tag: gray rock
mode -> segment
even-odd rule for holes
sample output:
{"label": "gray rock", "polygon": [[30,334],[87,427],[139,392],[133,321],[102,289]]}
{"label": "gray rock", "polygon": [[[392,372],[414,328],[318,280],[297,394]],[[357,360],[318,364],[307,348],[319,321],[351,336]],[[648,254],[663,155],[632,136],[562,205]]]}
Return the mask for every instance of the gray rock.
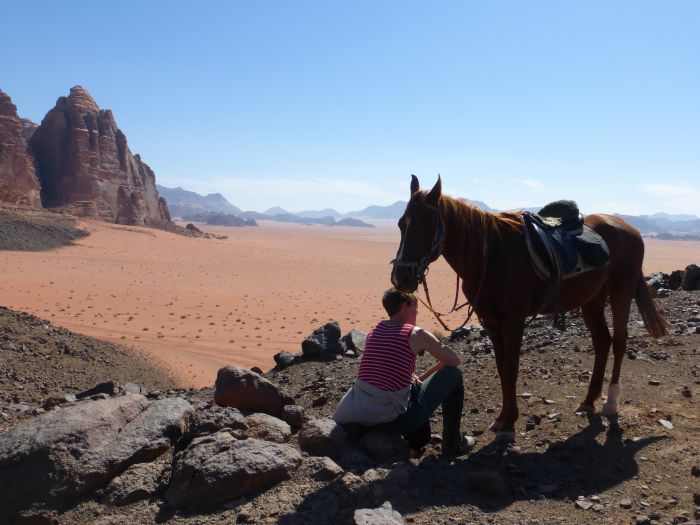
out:
{"label": "gray rock", "polygon": [[314,479],[321,481],[330,481],[340,476],[344,473],[344,469],[328,457],[314,457],[312,456],[304,461],[307,470]]}
{"label": "gray rock", "polygon": [[18,425],[0,435],[0,520],[36,503],[58,505],[101,486],[133,464],[153,459],[166,451],[182,434],[194,417],[194,410],[185,399],[173,398],[151,403],[141,395],[128,394],[104,400],[84,402],[50,411],[26,423]]}
{"label": "gray rock", "polygon": [[131,382],[128,382],[121,386],[127,392],[129,392],[139,394],[147,394],[147,393],[146,389],[139,385]]}
{"label": "gray rock", "polygon": [[293,354],[285,350],[283,350],[273,356],[273,358],[279,369],[283,369],[289,367],[295,363],[295,358]]}
{"label": "gray rock", "polygon": [[647,284],[655,290],[657,291],[663,288],[668,288],[668,280],[669,276],[661,272],[654,272],[646,277]]}
{"label": "gray rock", "polygon": [[352,354],[357,355],[361,354],[364,350],[366,341],[367,334],[360,330],[353,328],[341,338],[341,343],[345,352],[352,352]]}
{"label": "gray rock", "polygon": [[303,450],[313,455],[324,456],[328,456],[332,458],[336,458],[342,453],[347,441],[347,435],[344,429],[332,419],[322,418],[324,419],[313,419],[305,421],[299,433],[299,444]]}
{"label": "gray rock", "polygon": [[253,491],[267,487],[290,477],[291,472],[299,466],[302,458],[298,451],[288,445],[278,444],[256,439],[237,440],[226,431],[221,431],[213,435],[195,439],[186,449],[176,455],[171,480],[165,495],[168,502],[176,507],[185,507],[210,504],[236,498]]}
{"label": "gray rock", "polygon": [[125,505],[152,496],[158,491],[163,470],[164,464],[157,462],[151,462],[147,463],[139,463],[131,466],[123,473],[113,479],[105,489],[103,493],[102,501],[107,504],[112,505]]}
{"label": "gray rock", "polygon": [[304,414],[303,407],[296,405],[285,405],[283,408],[283,412],[281,416],[281,419],[290,425],[292,432],[295,433],[300,429],[303,423]]}
{"label": "gray rock", "polygon": [[338,321],[332,321],[317,329],[302,342],[302,353],[305,358],[317,359],[320,358],[333,359],[343,351],[340,341],[341,332]]}
{"label": "gray rock", "polygon": [[247,436],[253,437],[277,443],[283,443],[288,442],[291,436],[291,428],[289,424],[282,420],[270,415],[263,413],[255,413],[246,417],[245,421],[248,428]]}
{"label": "gray rock", "polygon": [[235,430],[247,430],[247,426],[244,415],[236,408],[213,405],[207,409],[199,410],[196,418],[190,426],[188,433],[188,439],[217,432],[222,429],[229,428]]}
{"label": "gray rock", "polygon": [[620,507],[624,509],[630,509],[632,506],[632,501],[629,499],[626,498],[619,501],[619,503]]}
{"label": "gray rock", "polygon": [[587,510],[591,508],[594,504],[593,502],[588,501],[584,499],[578,499],[575,504],[577,508],[579,508],[583,510]]}
{"label": "gray rock", "polygon": [[402,525],[405,523],[400,513],[394,510],[390,502],[386,501],[381,507],[374,509],[359,509],[354,512],[354,520],[356,525]]}
{"label": "gray rock", "polygon": [[371,431],[362,436],[359,442],[360,449],[378,462],[386,462],[404,459],[408,457],[409,448],[407,443],[399,434],[376,431]]}
{"label": "gray rock", "polygon": [[275,385],[255,372],[232,365],[228,365],[218,371],[215,384],[214,401],[221,406],[228,406],[248,411],[263,412],[278,417],[282,416],[284,405],[294,404],[293,399],[286,395]]}

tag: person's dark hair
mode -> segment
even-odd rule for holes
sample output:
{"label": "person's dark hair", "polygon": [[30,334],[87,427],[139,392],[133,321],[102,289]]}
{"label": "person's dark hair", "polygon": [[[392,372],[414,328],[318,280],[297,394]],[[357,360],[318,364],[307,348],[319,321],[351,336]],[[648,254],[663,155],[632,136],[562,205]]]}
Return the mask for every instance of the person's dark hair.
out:
{"label": "person's dark hair", "polygon": [[418,300],[416,295],[412,293],[404,293],[392,287],[385,292],[382,299],[382,304],[388,315],[391,317],[400,311],[402,304],[409,303],[415,304]]}

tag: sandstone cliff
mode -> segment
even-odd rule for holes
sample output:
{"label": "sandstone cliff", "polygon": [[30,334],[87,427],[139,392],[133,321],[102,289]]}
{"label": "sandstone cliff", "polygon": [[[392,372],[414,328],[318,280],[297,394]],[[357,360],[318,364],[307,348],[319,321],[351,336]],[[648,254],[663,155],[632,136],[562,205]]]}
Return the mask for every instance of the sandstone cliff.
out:
{"label": "sandstone cliff", "polygon": [[69,96],[59,98],[54,108],[48,112],[40,125],[31,136],[30,143],[34,152],[41,188],[41,199],[46,208],[60,208],[78,215],[127,224],[161,226],[171,221],[165,200],[159,198],[155,185],[155,175],[148,165],[130,151],[124,134],[118,129],[111,110],[101,110],[87,91],[78,85],[70,90]]}
{"label": "sandstone cliff", "polygon": [[28,145],[23,133],[23,128],[18,117],[16,108],[9,96],[0,90],[0,201],[22,206],[41,207],[40,189],[32,157],[28,151]]}

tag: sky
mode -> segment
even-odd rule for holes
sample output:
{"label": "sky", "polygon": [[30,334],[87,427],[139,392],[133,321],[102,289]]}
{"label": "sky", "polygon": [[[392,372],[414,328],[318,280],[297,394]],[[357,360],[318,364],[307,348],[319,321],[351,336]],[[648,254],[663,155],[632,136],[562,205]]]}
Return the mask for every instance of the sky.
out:
{"label": "sky", "polygon": [[133,151],[154,169],[159,184],[204,193],[219,192],[241,209],[262,211],[275,205],[293,211],[331,207],[341,212],[408,199],[412,172],[428,187],[441,175],[445,192],[503,209],[537,206],[562,198],[576,200],[584,213],[700,213],[700,1],[453,1],[230,1],[66,2],[14,0],[2,3],[0,88],[13,98],[20,115],[38,122],[73,85],[83,85],[102,108],[111,108]]}

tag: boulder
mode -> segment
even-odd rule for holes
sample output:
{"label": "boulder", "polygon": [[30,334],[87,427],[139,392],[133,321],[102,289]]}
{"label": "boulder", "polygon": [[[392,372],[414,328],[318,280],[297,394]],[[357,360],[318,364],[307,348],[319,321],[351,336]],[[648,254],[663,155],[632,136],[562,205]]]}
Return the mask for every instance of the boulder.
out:
{"label": "boulder", "polygon": [[668,278],[668,288],[672,290],[676,290],[680,288],[683,275],[683,270],[675,270],[671,272]]}
{"label": "boulder", "polygon": [[387,462],[405,459],[408,457],[409,448],[407,443],[398,433],[388,433],[380,431],[372,431],[363,435],[359,442],[360,449],[378,462]]}
{"label": "boulder", "polygon": [[135,463],[152,460],[166,451],[182,434],[194,417],[194,410],[185,399],[173,398],[151,403],[142,395],[130,394],[96,401],[86,401],[45,413],[0,435],[0,521],[34,504],[64,505],[77,497],[103,485]]}
{"label": "boulder", "polygon": [[288,445],[274,443],[253,438],[244,440],[238,440],[225,430],[212,435],[195,439],[186,449],[175,456],[173,472],[165,496],[168,502],[175,507],[186,507],[211,504],[237,498],[250,492],[265,488],[289,478],[291,474],[301,463],[302,458],[299,452]]}
{"label": "boulder", "polygon": [[35,167],[34,160],[23,132],[23,128],[16,109],[9,96],[0,90],[0,202],[36,208],[41,208],[40,187]]}
{"label": "boulder", "polygon": [[684,270],[680,286],[684,290],[689,291],[700,290],[700,268],[695,264],[690,264]]}
{"label": "boulder", "polygon": [[[99,394],[106,394],[110,396],[115,396],[126,389],[122,389],[118,381],[111,380],[99,384],[91,388],[76,394],[75,395],[78,400],[84,399]],[[137,394],[141,392],[133,392]]]}
{"label": "boulder", "polygon": [[655,272],[646,276],[646,281],[648,285],[652,288],[657,291],[663,288],[669,288],[668,283],[669,275],[662,272]]}
{"label": "boulder", "polygon": [[332,321],[318,328],[302,342],[302,353],[304,358],[315,359],[332,359],[343,351],[340,341],[341,332],[338,321]]}
{"label": "boulder", "polygon": [[290,425],[292,432],[295,433],[300,429],[303,423],[304,413],[303,407],[296,405],[287,405],[283,407],[283,414],[281,415],[281,419]]}
{"label": "boulder", "polygon": [[198,411],[196,418],[190,426],[187,432],[188,440],[202,435],[211,434],[227,428],[234,430],[247,430],[246,418],[238,409],[230,407],[222,407],[215,405]]}
{"label": "boulder", "polygon": [[255,372],[232,365],[228,365],[218,371],[215,384],[214,401],[221,406],[228,406],[248,411],[263,412],[278,417],[283,416],[283,406],[290,404],[294,404],[294,400],[285,394],[275,385]]}
{"label": "boulder", "polygon": [[149,462],[147,463],[139,463],[131,466],[123,473],[112,480],[105,489],[102,496],[102,502],[111,505],[126,505],[142,499],[148,498],[152,496],[159,490],[161,477],[165,466],[159,462]]}
{"label": "boulder", "polygon": [[60,97],[54,108],[47,113],[41,124],[33,133],[29,141],[36,159],[37,172],[41,185],[41,195],[44,206],[52,208],[61,208],[73,214],[125,224],[162,226],[171,222],[166,202],[160,199],[155,184],[155,175],[148,165],[130,151],[126,137],[118,127],[111,110],[101,110],[87,91],[80,86],[74,86],[67,97]]}
{"label": "boulder", "polygon": [[285,350],[283,350],[273,356],[273,358],[278,368],[283,369],[289,367],[295,363],[295,358],[293,354]]}
{"label": "boulder", "polygon": [[308,475],[319,481],[330,481],[338,477],[344,473],[344,469],[328,457],[316,457],[312,456],[304,460],[304,469]]}
{"label": "boulder", "polygon": [[347,435],[344,429],[332,419],[323,418],[321,419],[312,419],[305,421],[299,433],[299,443],[302,449],[310,454],[320,456],[326,456],[335,458],[341,455],[347,443]]}
{"label": "boulder", "polygon": [[253,437],[273,442],[280,443],[288,442],[291,436],[291,429],[290,425],[282,420],[270,415],[263,413],[255,413],[246,417],[245,421],[248,427],[247,436]]}
{"label": "boulder", "polygon": [[364,351],[367,334],[360,330],[354,328],[342,337],[341,342],[343,348],[345,352],[352,352],[355,356],[360,355]]}
{"label": "boulder", "polygon": [[381,507],[373,509],[359,509],[354,512],[354,521],[356,525],[402,525],[405,523],[400,513],[394,510],[390,502],[386,501]]}

